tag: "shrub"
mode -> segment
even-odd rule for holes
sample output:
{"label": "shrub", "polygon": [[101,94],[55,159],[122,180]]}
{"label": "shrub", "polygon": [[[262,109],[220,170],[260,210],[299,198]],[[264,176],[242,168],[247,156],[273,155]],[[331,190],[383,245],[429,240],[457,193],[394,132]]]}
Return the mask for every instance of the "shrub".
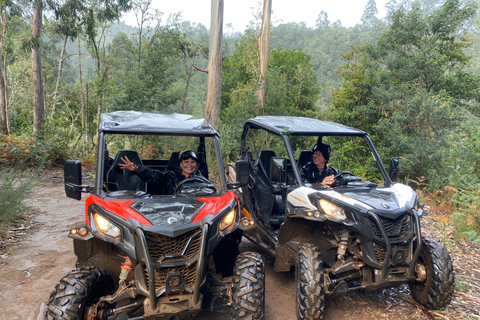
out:
{"label": "shrub", "polygon": [[36,181],[31,174],[24,174],[20,175],[15,169],[11,168],[7,169],[0,170],[0,235],[5,235],[9,225],[16,220],[18,220],[21,215],[26,209],[26,207],[23,203],[24,199],[28,196],[36,184]]}
{"label": "shrub", "polygon": [[67,154],[66,147],[63,147],[60,141],[57,142],[53,141],[35,141],[34,139],[27,137],[17,137],[2,135],[0,135],[0,164],[4,167],[29,168],[48,168],[57,165],[63,166]]}

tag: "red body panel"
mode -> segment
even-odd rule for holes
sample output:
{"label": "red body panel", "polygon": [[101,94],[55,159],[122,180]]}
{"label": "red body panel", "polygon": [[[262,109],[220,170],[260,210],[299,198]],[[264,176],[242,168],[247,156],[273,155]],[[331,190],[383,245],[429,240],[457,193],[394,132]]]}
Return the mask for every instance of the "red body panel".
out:
{"label": "red body panel", "polygon": [[236,196],[233,192],[229,191],[225,195],[221,197],[203,198],[198,198],[198,200],[205,202],[205,205],[196,216],[192,222],[200,221],[209,214],[215,215],[219,210],[225,207],[234,199],[238,202],[238,200]]}
{"label": "red body panel", "polygon": [[[114,200],[106,201],[93,194],[86,199],[86,209],[85,211],[87,224],[91,227],[88,215],[88,207],[95,203],[97,204],[106,210],[113,213],[126,220],[132,218],[145,225],[152,225],[145,217],[130,207],[136,200]],[[206,203],[195,217],[192,222],[200,221],[209,214],[215,214],[220,210],[225,207],[233,200],[238,201],[236,195],[230,191],[225,194],[224,196],[220,197],[198,198],[201,201]],[[238,213],[240,215],[239,210]],[[240,219],[239,215],[238,219]]]}
{"label": "red body panel", "polygon": [[134,200],[116,200],[106,201],[94,195],[90,195],[86,200],[86,220],[88,225],[91,226],[88,216],[88,207],[94,203],[96,203],[103,208],[108,211],[114,213],[118,216],[126,220],[132,218],[136,220],[142,224],[148,225],[152,225],[147,219],[137,212],[129,206],[135,202]]}

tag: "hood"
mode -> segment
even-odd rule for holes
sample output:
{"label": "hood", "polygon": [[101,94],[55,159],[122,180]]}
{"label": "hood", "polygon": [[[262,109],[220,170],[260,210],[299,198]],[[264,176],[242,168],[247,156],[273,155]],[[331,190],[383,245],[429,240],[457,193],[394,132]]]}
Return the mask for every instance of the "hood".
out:
{"label": "hood", "polygon": [[412,188],[402,184],[396,184],[389,188],[382,187],[372,188],[338,189],[328,189],[320,190],[307,187],[301,187],[294,190],[288,195],[287,201],[294,207],[306,207],[311,210],[315,210],[315,205],[310,202],[310,194],[316,194],[326,199],[333,199],[352,206],[361,207],[366,210],[393,211],[403,208],[409,209],[415,206],[416,198],[416,194]]}
{"label": "hood", "polygon": [[319,192],[331,196],[332,196],[338,200],[352,204],[361,205],[367,209],[373,210],[394,211],[403,208],[412,208],[415,204],[416,194],[412,188],[402,184],[396,184],[389,188],[385,188],[381,187],[368,189],[361,189],[345,190],[330,192]]}
{"label": "hood", "polygon": [[169,199],[162,199],[162,202],[151,200],[139,201],[132,205],[132,208],[141,214],[155,226],[169,227],[191,224],[195,217],[200,211],[205,204],[205,202],[190,198],[173,198]]}

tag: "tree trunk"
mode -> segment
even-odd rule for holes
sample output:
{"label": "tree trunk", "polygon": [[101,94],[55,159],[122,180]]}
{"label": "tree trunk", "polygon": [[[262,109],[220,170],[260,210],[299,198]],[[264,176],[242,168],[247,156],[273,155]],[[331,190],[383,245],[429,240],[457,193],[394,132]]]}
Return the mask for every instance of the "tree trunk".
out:
{"label": "tree trunk", "polygon": [[33,134],[40,138],[44,137],[43,136],[44,105],[44,95],[42,74],[41,55],[41,50],[40,45],[42,33],[42,19],[43,3],[39,0],[34,2],[34,6],[31,37],[39,42],[32,50],[31,59],[32,63],[34,98],[34,111]]}
{"label": "tree trunk", "polygon": [[55,110],[58,102],[59,89],[63,68],[64,58],[64,54],[68,38],[67,36],[64,36],[64,41],[61,52],[59,60],[57,78],[54,95],[53,96],[53,103],[50,118],[53,119],[54,117]]}
{"label": "tree trunk", "polygon": [[208,91],[206,104],[204,112],[205,117],[216,129],[220,123],[220,116],[221,88],[220,83],[222,63],[222,47],[223,25],[224,0],[211,0],[211,16],[210,37],[209,60],[207,69],[208,71]]}
{"label": "tree trunk", "polygon": [[6,57],[2,54],[3,50],[3,42],[6,35],[7,29],[7,20],[6,7],[2,7],[1,27],[0,40],[0,134],[10,135],[9,118],[8,105],[7,94],[6,71]]}
{"label": "tree trunk", "polygon": [[[4,64],[0,63],[0,134],[8,135],[9,130],[8,129],[8,125],[7,118],[8,120],[7,104],[5,90],[6,92],[6,84],[4,80],[3,71],[3,65]],[[1,51],[0,53],[0,59],[2,56]]]}
{"label": "tree trunk", "polygon": [[80,33],[77,34],[78,54],[79,71],[80,93],[81,112],[82,134],[83,139],[82,152],[86,151],[85,150],[86,140],[87,140],[86,136],[86,132],[85,128],[86,128],[85,122],[86,124],[85,113],[85,108],[83,92],[82,66],[81,55],[81,46]]}
{"label": "tree trunk", "polygon": [[191,63],[188,69],[187,70],[187,77],[185,87],[184,95],[182,99],[182,103],[180,111],[180,113],[184,113],[185,112],[185,108],[188,91],[189,86],[192,73],[194,69],[195,56],[195,52],[194,50]]}
{"label": "tree trunk", "polygon": [[[9,135],[11,134],[10,119],[10,110],[8,102],[9,102],[8,96],[8,92],[7,69],[7,52],[4,53],[3,59],[0,63],[3,63],[3,81],[5,86],[4,93],[5,104],[6,124],[7,134]],[[3,10],[2,19],[1,25],[2,24],[1,34],[0,51],[4,52],[3,42],[7,34],[8,28],[8,18],[6,14],[6,9],[4,6]],[[0,57],[2,57],[1,53]]]}
{"label": "tree trunk", "polygon": [[[268,68],[269,43],[270,33],[271,1],[273,0],[264,0],[262,23],[261,33],[259,41],[259,77],[258,84],[259,82],[258,95],[258,104],[261,109],[261,113],[263,113],[265,103],[266,91],[266,81],[265,76],[267,72]],[[259,113],[257,109],[257,114]]]}

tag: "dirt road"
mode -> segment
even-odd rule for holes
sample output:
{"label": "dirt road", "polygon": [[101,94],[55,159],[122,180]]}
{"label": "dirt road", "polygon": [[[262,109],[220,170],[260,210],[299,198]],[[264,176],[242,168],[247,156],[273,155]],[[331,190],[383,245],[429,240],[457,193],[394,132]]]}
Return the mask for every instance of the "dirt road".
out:
{"label": "dirt road", "polygon": [[[56,283],[73,268],[76,260],[72,248],[72,240],[67,237],[70,227],[84,219],[84,200],[78,201],[66,198],[63,187],[63,178],[60,173],[41,182],[26,202],[34,208],[34,224],[20,241],[9,245],[9,253],[0,257],[0,320],[28,320],[43,319],[41,311]],[[468,295],[472,301],[464,303],[464,293],[456,293],[451,306],[442,311],[427,311],[416,305],[406,288],[398,288],[372,293],[351,293],[326,300],[325,320],[352,319],[479,319],[480,309],[476,305],[478,297],[475,293]],[[266,286],[266,320],[295,320],[295,286],[293,273],[273,273],[273,260],[261,251],[267,263]],[[203,312],[197,316],[196,320],[218,320],[229,319],[229,314]],[[258,250],[250,243],[246,242],[242,244],[247,250]]]}

